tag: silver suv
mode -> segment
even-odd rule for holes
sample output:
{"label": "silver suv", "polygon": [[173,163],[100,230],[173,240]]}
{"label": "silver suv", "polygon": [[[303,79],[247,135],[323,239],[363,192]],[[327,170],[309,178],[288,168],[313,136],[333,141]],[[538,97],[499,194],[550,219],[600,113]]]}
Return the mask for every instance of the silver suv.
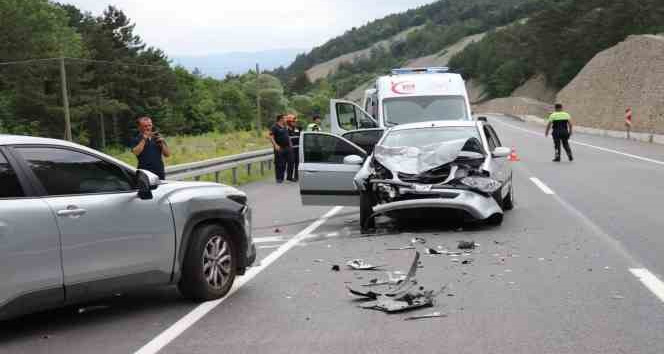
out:
{"label": "silver suv", "polygon": [[159,181],[158,177],[147,171],[137,170],[122,162],[91,149],[68,142],[41,138],[0,135],[0,297],[0,319],[125,292],[135,288],[176,284],[184,297],[197,301],[205,301],[222,297],[229,291],[236,276],[243,273],[255,261],[256,251],[251,236],[251,213],[245,193],[231,187],[213,183]]}

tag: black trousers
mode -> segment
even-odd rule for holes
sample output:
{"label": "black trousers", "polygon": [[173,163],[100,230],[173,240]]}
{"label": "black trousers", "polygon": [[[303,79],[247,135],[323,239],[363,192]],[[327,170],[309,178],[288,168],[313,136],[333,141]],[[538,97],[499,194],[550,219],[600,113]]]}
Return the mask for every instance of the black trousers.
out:
{"label": "black trousers", "polygon": [[572,157],[572,153],[571,148],[569,144],[569,139],[570,135],[569,132],[565,131],[558,132],[554,131],[552,135],[554,143],[555,155],[556,158],[560,158],[561,154],[561,143],[569,159],[573,158]]}
{"label": "black trousers", "polygon": [[299,147],[293,147],[292,150],[291,158],[288,162],[287,167],[287,179],[290,180],[298,180],[299,178],[298,168],[299,162]]}
{"label": "black trousers", "polygon": [[275,176],[277,182],[283,182],[286,174],[287,168],[289,162],[292,158],[292,148],[288,147],[282,148],[278,151],[274,151]]}

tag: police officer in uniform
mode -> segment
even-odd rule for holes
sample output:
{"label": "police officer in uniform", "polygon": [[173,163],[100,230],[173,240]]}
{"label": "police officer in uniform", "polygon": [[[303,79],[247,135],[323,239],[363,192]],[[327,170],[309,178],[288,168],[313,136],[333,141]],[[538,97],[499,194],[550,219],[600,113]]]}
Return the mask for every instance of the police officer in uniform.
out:
{"label": "police officer in uniform", "polygon": [[553,128],[552,136],[553,136],[555,152],[554,162],[560,162],[561,158],[561,143],[566,152],[569,161],[573,161],[573,155],[569,143],[569,139],[572,134],[572,129],[573,127],[570,114],[564,111],[562,104],[555,104],[555,112],[549,116],[549,121],[546,128],[545,134],[548,138],[549,131]]}
{"label": "police officer in uniform", "polygon": [[288,132],[291,142],[292,150],[292,154],[291,158],[288,162],[287,171],[287,180],[293,182],[297,182],[299,178],[298,170],[299,160],[299,146],[300,134],[302,130],[297,121],[297,117],[293,114],[289,114],[286,121],[287,123]]}
{"label": "police officer in uniform", "polygon": [[270,140],[273,146],[274,152],[275,171],[276,183],[283,183],[288,163],[292,158],[292,151],[291,144],[285,120],[285,115],[281,114],[277,116],[275,124],[272,127],[270,131]]}
{"label": "police officer in uniform", "polygon": [[314,116],[312,118],[313,122],[307,125],[307,131],[321,131],[321,118],[319,114],[314,114]]}

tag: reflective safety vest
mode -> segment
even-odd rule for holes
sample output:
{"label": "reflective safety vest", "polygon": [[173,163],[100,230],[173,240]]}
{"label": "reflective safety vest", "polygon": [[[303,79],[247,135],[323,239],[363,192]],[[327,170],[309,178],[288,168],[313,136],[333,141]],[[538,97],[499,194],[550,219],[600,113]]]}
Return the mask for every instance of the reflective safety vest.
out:
{"label": "reflective safety vest", "polygon": [[566,113],[568,112],[561,111],[560,112],[556,112],[552,113],[549,117],[549,121],[551,122],[567,120],[570,120],[571,118],[570,114]]}

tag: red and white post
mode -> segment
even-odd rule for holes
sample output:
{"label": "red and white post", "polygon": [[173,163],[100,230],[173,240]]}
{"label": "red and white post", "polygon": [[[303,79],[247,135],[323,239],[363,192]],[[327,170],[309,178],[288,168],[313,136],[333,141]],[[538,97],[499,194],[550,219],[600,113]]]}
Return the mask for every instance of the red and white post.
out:
{"label": "red and white post", "polygon": [[632,109],[633,108],[629,107],[626,109],[625,118],[625,123],[627,139],[630,139],[630,135],[632,124]]}

